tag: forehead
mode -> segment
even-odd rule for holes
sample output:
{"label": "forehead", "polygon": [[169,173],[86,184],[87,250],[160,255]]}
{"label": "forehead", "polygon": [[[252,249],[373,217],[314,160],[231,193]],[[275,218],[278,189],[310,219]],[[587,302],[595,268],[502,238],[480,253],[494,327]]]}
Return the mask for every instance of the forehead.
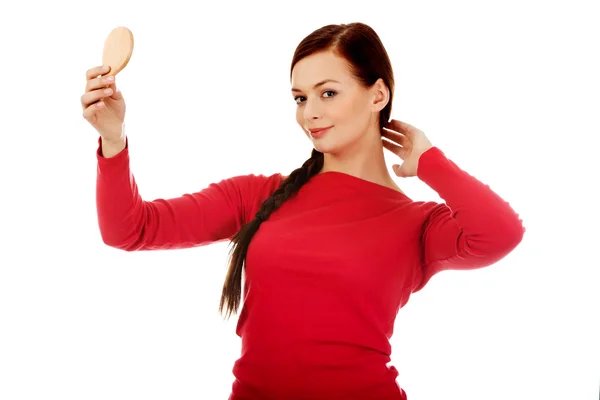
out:
{"label": "forehead", "polygon": [[331,51],[327,51],[313,54],[299,61],[293,68],[291,78],[292,87],[304,90],[310,90],[315,83],[320,82],[326,79],[331,79],[336,80],[342,83],[350,83],[353,79],[348,65],[346,60],[336,55]]}

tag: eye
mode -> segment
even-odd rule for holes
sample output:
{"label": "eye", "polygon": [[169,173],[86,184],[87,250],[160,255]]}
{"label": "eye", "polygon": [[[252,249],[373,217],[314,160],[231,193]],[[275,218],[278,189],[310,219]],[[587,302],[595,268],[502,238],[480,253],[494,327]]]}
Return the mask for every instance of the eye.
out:
{"label": "eye", "polygon": [[[323,92],[323,97],[328,98],[334,97],[334,96],[338,93],[332,90],[328,90]],[[306,100],[307,99],[303,96],[298,96],[294,97],[295,102],[299,105],[302,102]]]}

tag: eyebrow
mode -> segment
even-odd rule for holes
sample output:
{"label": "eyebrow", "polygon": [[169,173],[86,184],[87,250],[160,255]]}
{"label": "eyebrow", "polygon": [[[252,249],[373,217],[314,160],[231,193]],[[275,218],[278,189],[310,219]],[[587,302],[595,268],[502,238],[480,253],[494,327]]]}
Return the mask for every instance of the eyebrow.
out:
{"label": "eyebrow", "polygon": [[[326,79],[316,83],[313,87],[313,89],[317,89],[316,88],[330,82],[338,83],[342,83],[338,81],[333,79]],[[301,90],[296,88],[292,88],[291,91],[294,92],[301,92]]]}

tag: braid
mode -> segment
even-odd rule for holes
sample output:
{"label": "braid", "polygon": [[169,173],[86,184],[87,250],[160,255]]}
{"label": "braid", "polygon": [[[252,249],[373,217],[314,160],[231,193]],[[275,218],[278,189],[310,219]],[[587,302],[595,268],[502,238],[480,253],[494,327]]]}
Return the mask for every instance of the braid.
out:
{"label": "braid", "polygon": [[232,238],[233,247],[230,253],[231,258],[222,293],[219,310],[222,314],[225,307],[227,317],[238,310],[241,301],[242,273],[250,241],[259,228],[262,222],[266,221],[273,211],[277,210],[281,205],[301,188],[308,180],[322,169],[324,160],[324,155],[313,148],[311,156],[301,167],[293,171],[281,184],[278,189],[269,196],[262,204],[254,219],[243,226]]}

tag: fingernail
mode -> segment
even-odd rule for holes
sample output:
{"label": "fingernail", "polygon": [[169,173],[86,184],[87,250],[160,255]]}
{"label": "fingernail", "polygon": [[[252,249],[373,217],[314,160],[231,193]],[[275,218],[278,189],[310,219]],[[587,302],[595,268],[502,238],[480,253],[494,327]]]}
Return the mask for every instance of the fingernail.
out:
{"label": "fingernail", "polygon": [[105,79],[108,81],[114,81],[114,76],[109,76]]}
{"label": "fingernail", "polygon": [[112,94],[112,89],[108,88],[109,89],[105,89],[104,92],[104,93],[108,94]]}

